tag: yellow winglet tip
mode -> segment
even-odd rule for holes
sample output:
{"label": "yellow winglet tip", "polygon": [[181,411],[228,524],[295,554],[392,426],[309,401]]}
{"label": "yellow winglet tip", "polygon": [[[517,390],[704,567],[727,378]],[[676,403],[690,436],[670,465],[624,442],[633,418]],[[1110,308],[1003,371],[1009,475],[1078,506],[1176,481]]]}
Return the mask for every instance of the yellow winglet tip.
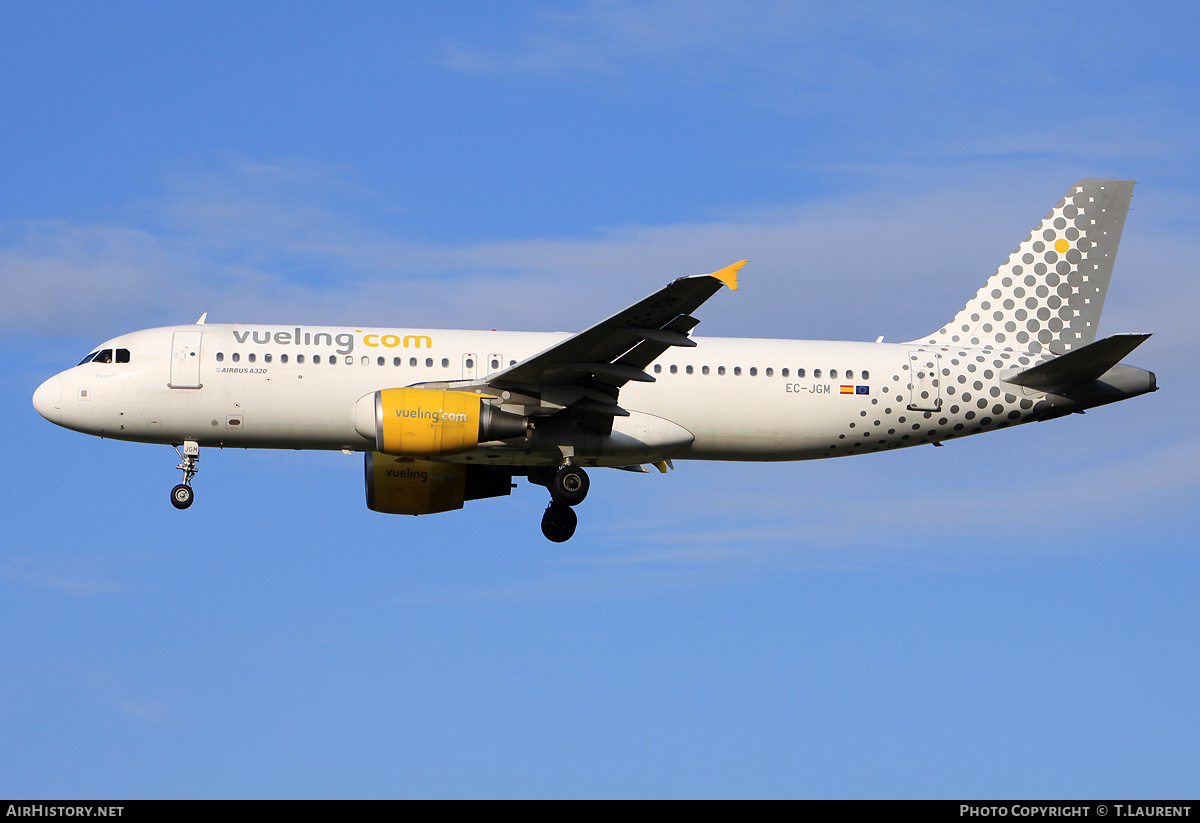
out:
{"label": "yellow winglet tip", "polygon": [[709,276],[713,277],[721,282],[732,290],[737,290],[738,286],[737,281],[737,272],[749,261],[743,260],[711,273]]}

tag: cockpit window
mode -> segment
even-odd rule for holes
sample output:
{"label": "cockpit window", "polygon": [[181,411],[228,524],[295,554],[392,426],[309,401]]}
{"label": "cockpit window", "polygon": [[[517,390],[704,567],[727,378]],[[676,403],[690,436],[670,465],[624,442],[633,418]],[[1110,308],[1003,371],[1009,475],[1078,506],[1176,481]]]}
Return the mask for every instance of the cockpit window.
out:
{"label": "cockpit window", "polygon": [[120,364],[122,363],[130,363],[130,353],[128,349],[120,348],[116,350],[116,363]]}
{"label": "cockpit window", "polygon": [[76,365],[81,366],[91,361],[99,352],[91,352]]}
{"label": "cockpit window", "polygon": [[109,349],[105,349],[98,352],[91,362],[109,364],[113,362],[113,350]]}

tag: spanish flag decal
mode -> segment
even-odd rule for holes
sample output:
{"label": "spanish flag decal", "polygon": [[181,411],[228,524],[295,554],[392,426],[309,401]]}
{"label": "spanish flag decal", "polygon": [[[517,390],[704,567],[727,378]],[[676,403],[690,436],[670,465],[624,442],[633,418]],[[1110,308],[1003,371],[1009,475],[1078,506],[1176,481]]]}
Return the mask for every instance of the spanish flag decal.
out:
{"label": "spanish flag decal", "polygon": [[840,388],[840,394],[855,394],[855,387],[852,385],[842,385]]}

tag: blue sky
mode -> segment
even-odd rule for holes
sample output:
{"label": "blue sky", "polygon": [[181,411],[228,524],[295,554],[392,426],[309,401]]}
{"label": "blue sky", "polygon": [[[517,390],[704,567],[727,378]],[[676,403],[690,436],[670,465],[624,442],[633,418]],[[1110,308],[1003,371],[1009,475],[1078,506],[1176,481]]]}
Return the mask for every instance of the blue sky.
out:
{"label": "blue sky", "polygon": [[[0,329],[9,357],[0,392],[8,416],[1,483],[0,795],[53,797],[532,796],[1193,797],[1200,768],[1200,626],[1196,606],[1200,439],[1195,435],[1198,175],[1197,13],[1185,4],[930,5],[677,2],[547,4],[211,4],[189,11],[156,4],[3,4],[0,22]],[[1112,176],[1139,180],[1100,332],[1155,331],[1131,361],[1157,372],[1162,392],[1065,420],[862,459],[776,465],[680,463],[670,476],[596,472],[576,538],[556,547],[537,532],[544,494],[529,486],[453,513],[415,519],[377,515],[364,509],[360,457],[306,452],[206,451],[194,508],[179,514],[167,502],[177,460],[169,448],[101,441],[53,427],[31,409],[32,389],[107,337],[136,328],[209,320],[577,330],[681,276],[749,257],[741,290],[705,305],[698,335],[910,340],[948,320],[1076,178]]]}

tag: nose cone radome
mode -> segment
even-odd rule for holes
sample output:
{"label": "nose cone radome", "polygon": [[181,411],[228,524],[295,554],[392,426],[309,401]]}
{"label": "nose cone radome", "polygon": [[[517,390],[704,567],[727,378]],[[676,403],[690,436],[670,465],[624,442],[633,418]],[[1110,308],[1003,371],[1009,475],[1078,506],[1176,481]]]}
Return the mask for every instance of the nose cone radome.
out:
{"label": "nose cone radome", "polygon": [[39,414],[51,422],[57,424],[61,424],[62,398],[62,381],[60,377],[54,376],[42,383],[35,391],[32,399],[33,405]]}

